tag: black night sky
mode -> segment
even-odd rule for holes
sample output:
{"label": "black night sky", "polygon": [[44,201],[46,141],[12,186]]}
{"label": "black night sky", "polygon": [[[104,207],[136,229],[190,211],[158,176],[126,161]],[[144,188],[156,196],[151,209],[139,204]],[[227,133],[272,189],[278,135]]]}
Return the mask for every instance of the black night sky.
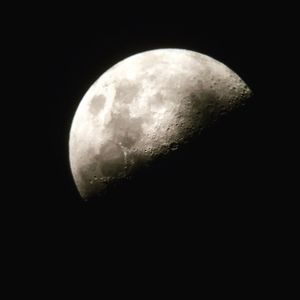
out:
{"label": "black night sky", "polygon": [[[30,15],[24,12],[22,21],[17,27],[21,38],[11,35],[16,42],[16,57],[20,56],[20,45],[27,49],[24,59],[29,66],[21,70],[22,78],[33,75],[28,85],[31,89],[28,101],[24,101],[23,91],[16,85],[12,93],[20,96],[17,103],[24,103],[29,112],[18,109],[25,119],[21,127],[11,135],[13,140],[18,135],[16,150],[15,161],[25,161],[26,167],[14,169],[9,194],[17,200],[7,201],[13,208],[4,228],[12,243],[3,243],[12,246],[9,251],[13,258],[8,262],[14,280],[13,289],[23,292],[14,279],[18,275],[28,290],[27,279],[35,291],[40,287],[47,296],[58,287],[65,287],[70,273],[76,274],[67,293],[81,287],[81,282],[85,279],[102,293],[102,281],[88,271],[79,273],[80,268],[93,269],[97,275],[103,275],[109,282],[110,274],[115,273],[126,279],[131,270],[142,280],[143,272],[155,274],[144,291],[153,290],[152,279],[160,278],[164,286],[169,272],[181,282],[188,276],[189,284],[197,288],[201,280],[193,273],[203,273],[206,279],[218,274],[224,283],[232,271],[235,275],[231,281],[231,289],[245,285],[244,291],[252,290],[258,277],[264,286],[268,277],[264,271],[275,274],[278,256],[273,253],[282,228],[283,220],[287,220],[283,208],[288,196],[281,179],[286,173],[281,170],[288,156],[283,154],[284,149],[288,149],[281,118],[289,118],[284,109],[293,105],[280,105],[289,98],[280,96],[279,87],[287,73],[279,73],[277,68],[291,59],[288,55],[280,56],[273,50],[288,45],[280,41],[282,22],[274,10],[274,3],[265,9],[261,5],[253,8],[251,3],[242,2],[232,8],[227,4],[214,3],[208,8],[200,1],[192,5],[181,1],[164,7],[162,3],[140,2],[130,7],[129,3],[112,2],[104,6],[101,1],[96,6],[85,7],[81,2],[65,8],[43,4],[33,9]],[[154,166],[153,172],[145,174],[128,186],[115,191],[99,201],[83,202],[76,189],[69,166],[68,139],[72,120],[79,103],[91,84],[112,65],[131,55],[156,48],[180,48],[192,50],[208,55],[222,62],[239,75],[249,86],[254,94],[248,105],[222,119],[185,150]],[[244,280],[243,273],[254,274],[250,281]],[[16,78],[20,78],[20,66],[14,70]],[[119,288],[113,278],[111,292]],[[211,292],[218,286],[213,279]],[[108,271],[102,271],[105,264],[109,265]],[[139,283],[133,280],[134,290]],[[280,16],[285,15],[280,6]],[[203,271],[203,265],[208,266],[207,271]],[[140,267],[134,269],[134,262]],[[185,290],[183,298],[188,298]],[[31,281],[30,272],[34,273]]]}
{"label": "black night sky", "polygon": [[[194,12],[180,11],[179,7],[174,11],[155,13],[151,10],[144,13],[130,13],[125,15],[120,11],[112,17],[103,10],[100,18],[91,17],[80,12],[75,15],[68,13],[58,13],[47,19],[47,27],[44,31],[45,35],[41,40],[42,48],[41,65],[46,73],[46,99],[43,99],[43,108],[46,113],[42,127],[35,130],[46,132],[40,135],[45,146],[46,160],[42,161],[44,173],[41,185],[43,192],[37,206],[48,217],[52,215],[63,220],[70,218],[76,222],[81,219],[121,218],[125,223],[133,218],[159,218],[163,217],[197,221],[197,214],[225,221],[233,218],[237,223],[254,215],[259,219],[270,205],[268,197],[271,171],[273,167],[271,155],[272,142],[272,122],[266,120],[266,114],[270,120],[274,117],[268,112],[270,103],[274,102],[266,88],[268,84],[266,80],[270,75],[270,47],[274,33],[271,26],[265,22],[264,15],[257,11],[253,14],[226,13],[221,10],[216,13]],[[171,158],[169,165],[161,166],[162,170],[156,171],[149,178],[141,180],[124,191],[116,191],[110,198],[96,202],[83,202],[77,191],[71,175],[68,156],[68,137],[73,116],[80,101],[91,84],[112,65],[135,53],[156,48],[184,48],[206,54],[222,62],[233,70],[247,83],[255,94],[247,106],[223,120],[207,132],[189,154]]]}

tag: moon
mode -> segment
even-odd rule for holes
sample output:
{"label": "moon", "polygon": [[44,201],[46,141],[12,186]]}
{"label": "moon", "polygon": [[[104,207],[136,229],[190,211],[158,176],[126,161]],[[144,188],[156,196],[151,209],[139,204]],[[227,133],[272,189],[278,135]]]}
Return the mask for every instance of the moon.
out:
{"label": "moon", "polygon": [[222,63],[208,56],[193,51],[181,49],[157,49],[136,54],[121,61],[105,72],[89,89],[84,96],[78,107],[72,122],[69,139],[69,155],[71,171],[77,188],[82,198],[86,200],[90,198],[100,198],[110,188],[121,182],[125,182],[138,174],[139,170],[150,167],[156,160],[182,148],[223,115],[244,104],[251,95],[251,90],[239,76]]}

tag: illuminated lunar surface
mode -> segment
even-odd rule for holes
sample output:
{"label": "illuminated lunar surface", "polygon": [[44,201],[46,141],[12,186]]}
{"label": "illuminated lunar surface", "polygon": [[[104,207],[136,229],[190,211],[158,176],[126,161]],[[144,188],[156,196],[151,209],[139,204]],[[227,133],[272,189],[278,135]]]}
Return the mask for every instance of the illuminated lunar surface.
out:
{"label": "illuminated lunar surface", "polygon": [[69,155],[72,173],[80,195],[85,199],[101,197],[105,191],[119,182],[129,180],[140,170],[149,166],[157,159],[165,156],[183,147],[193,138],[223,115],[231,111],[245,102],[251,94],[250,90],[240,77],[223,64],[212,58],[193,51],[177,49],[158,49],[137,54],[123,60],[104,73],[89,89],[80,103],[73,120],[70,133],[69,146]]}

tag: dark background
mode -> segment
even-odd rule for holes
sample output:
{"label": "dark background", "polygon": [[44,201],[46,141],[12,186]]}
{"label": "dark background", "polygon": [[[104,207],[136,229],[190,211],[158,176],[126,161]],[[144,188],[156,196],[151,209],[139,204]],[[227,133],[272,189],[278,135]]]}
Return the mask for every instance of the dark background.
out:
{"label": "dark background", "polygon": [[[118,273],[124,282],[135,264],[139,266],[133,270],[142,282],[142,274],[149,271],[165,285],[167,277],[176,277],[182,285],[185,276],[191,286],[198,286],[200,279],[191,273],[202,274],[212,286],[210,293],[216,289],[216,272],[224,284],[230,272],[234,273],[229,289],[236,291],[238,285],[248,292],[259,286],[267,287],[266,279],[278,272],[281,246],[286,245],[287,225],[289,217],[288,192],[283,179],[288,173],[282,170],[287,163],[289,146],[283,124],[288,120],[293,106],[286,104],[296,99],[281,93],[279,89],[288,73],[278,72],[281,64],[291,64],[291,53],[282,54],[289,42],[283,40],[290,30],[282,25],[289,17],[281,6],[276,10],[274,2],[265,8],[244,3],[233,6],[212,2],[210,7],[200,2],[193,4],[185,2],[168,4],[150,2],[133,4],[112,2],[109,6],[101,4],[87,7],[74,3],[66,9],[58,6],[33,7],[30,15],[22,11],[23,17],[17,26],[18,36],[10,35],[17,45],[13,49],[19,58],[21,46],[26,49],[24,60],[27,64],[21,71],[22,78],[30,77],[28,101],[24,101],[24,91],[17,84],[12,91],[18,100],[18,111],[23,115],[21,127],[12,130],[20,136],[15,142],[17,147],[9,147],[9,152],[15,150],[16,167],[11,170],[13,174],[8,177],[10,184],[4,188],[9,192],[8,202],[13,208],[5,219],[4,229],[11,240],[9,267],[15,284],[17,275],[29,290],[26,279],[37,289],[37,282],[47,295],[57,287],[65,287],[67,279],[74,273],[76,277],[71,283],[69,291],[76,291],[84,279],[98,288],[103,282],[91,273],[102,274],[108,280]],[[68,158],[68,140],[72,119],[79,103],[90,85],[112,65],[131,55],[142,51],[164,47],[185,48],[206,54],[222,62],[239,75],[255,93],[248,105],[224,119],[208,130],[184,152],[159,163],[152,173],[144,175],[129,186],[118,190],[98,201],[85,202],[80,198],[73,181]],[[20,64],[14,71],[14,78],[20,75]],[[158,285],[150,280],[147,291]],[[248,274],[251,280],[245,282],[243,274]],[[134,278],[133,283],[135,290],[139,280]],[[102,271],[105,264],[109,265],[107,271]],[[32,269],[34,274],[31,281],[29,274]],[[78,272],[82,266],[87,271]],[[21,110],[19,104],[27,107]]]}
{"label": "dark background", "polygon": [[[39,188],[38,192],[31,192],[34,199],[31,213],[45,224],[47,228],[72,224],[76,228],[90,222],[95,223],[94,229],[105,224],[144,224],[151,227],[161,222],[180,226],[185,223],[207,222],[213,226],[227,225],[239,230],[241,222],[249,229],[269,222],[270,211],[281,205],[273,196],[278,194],[279,185],[275,183],[279,167],[278,156],[280,130],[275,129],[279,94],[275,88],[273,62],[277,54],[272,50],[277,46],[281,28],[274,23],[275,15],[258,8],[220,6],[216,9],[197,5],[184,8],[176,5],[172,9],[153,5],[129,8],[126,4],[116,9],[112,7],[86,8],[80,7],[76,10],[45,9],[45,14],[39,15],[33,26],[36,31],[33,40],[36,49],[33,53],[40,65],[40,70],[36,75],[42,79],[43,95],[34,104],[34,113],[39,122],[34,122],[34,165],[37,169],[34,176]],[[224,119],[211,128],[187,150],[157,165],[152,173],[144,175],[130,186],[114,191],[102,200],[85,202],[79,196],[71,174],[68,155],[68,139],[72,120],[78,105],[88,88],[100,75],[117,62],[129,56],[142,51],[167,47],[190,49],[210,56],[222,62],[239,75],[249,86],[254,94],[248,105]],[[43,28],[39,33],[37,26]]]}

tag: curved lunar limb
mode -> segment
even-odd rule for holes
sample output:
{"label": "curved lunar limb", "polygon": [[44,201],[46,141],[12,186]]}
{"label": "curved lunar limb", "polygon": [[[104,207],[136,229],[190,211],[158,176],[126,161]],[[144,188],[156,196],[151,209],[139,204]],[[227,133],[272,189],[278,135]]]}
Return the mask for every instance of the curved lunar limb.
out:
{"label": "curved lunar limb", "polygon": [[108,188],[116,183],[128,180],[140,170],[149,166],[157,159],[181,148],[221,116],[228,113],[243,104],[251,96],[251,91],[238,75],[223,64],[212,58],[193,51],[177,49],[158,49],[137,54],[123,60],[104,73],[90,88],[81,101],[74,117],[70,132],[69,147],[69,155],[72,173],[80,195],[85,199],[100,197]]}

